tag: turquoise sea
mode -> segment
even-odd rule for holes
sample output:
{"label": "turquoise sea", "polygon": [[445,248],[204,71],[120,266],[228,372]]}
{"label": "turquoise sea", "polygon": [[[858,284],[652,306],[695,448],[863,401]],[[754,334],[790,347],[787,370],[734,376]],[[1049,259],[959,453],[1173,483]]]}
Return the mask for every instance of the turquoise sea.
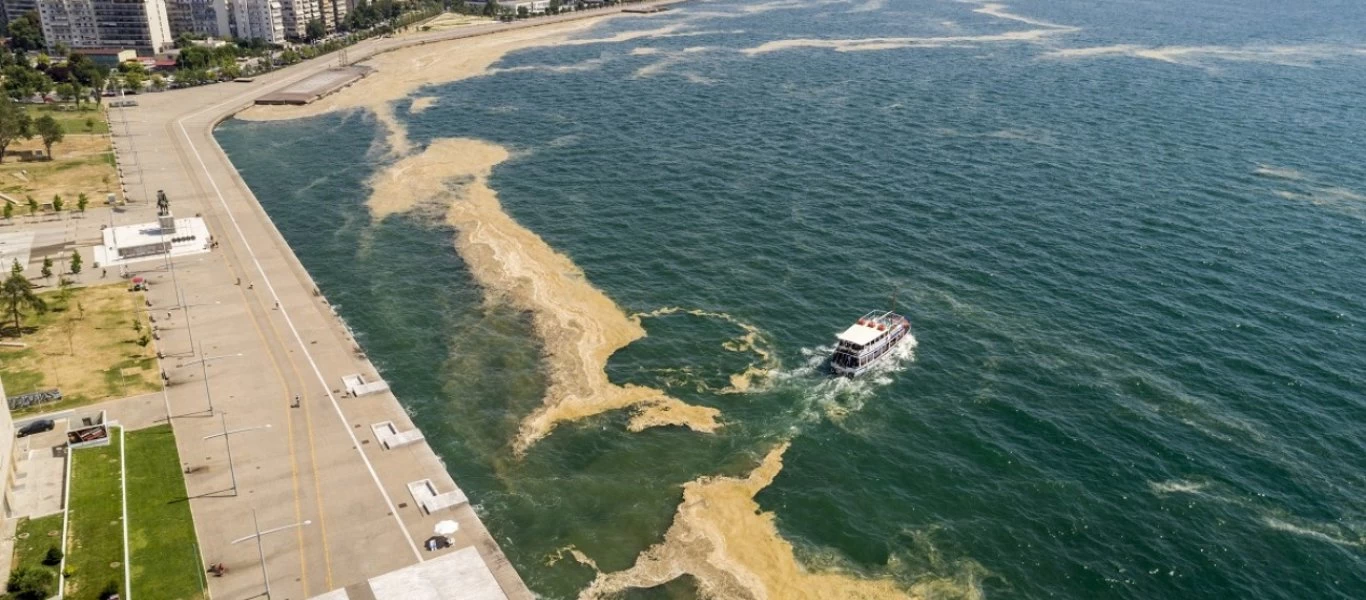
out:
{"label": "turquoise sea", "polygon": [[[276,123],[226,122],[216,136],[310,272],[349,324],[534,591],[546,598],[573,598],[595,576],[591,567],[550,557],[571,544],[609,572],[627,568],[670,527],[684,483],[710,474],[742,475],[781,440],[792,440],[777,479],[756,497],[807,567],[913,583],[948,579],[944,595],[981,593],[988,598],[1366,598],[1366,27],[1366,3],[1341,0],[1012,1],[1006,6],[926,0],[776,2],[691,2],[658,17],[608,20],[579,37],[604,38],[632,30],[661,30],[634,40],[526,50],[509,55],[487,76],[424,89],[437,103],[417,115],[398,107],[416,145],[442,137],[481,137],[515,151],[490,179],[507,212],[581,267],[588,280],[632,314],[676,305],[732,318],[679,314],[643,320],[649,335],[614,355],[607,368],[614,381],[656,386],[685,401],[719,408],[724,427],[711,435],[671,427],[630,434],[621,411],[559,428],[519,459],[510,446],[520,420],[540,403],[544,387],[539,345],[526,314],[487,303],[452,245],[453,233],[422,212],[373,222],[366,210],[367,178],[388,164],[379,123],[363,112]],[[895,291],[919,341],[912,354],[857,382],[832,382],[818,370],[835,334],[865,310],[886,307]],[[734,322],[755,326],[780,363],[777,373],[748,394],[718,392],[757,356],[722,347],[744,332]],[[693,597],[688,579],[629,597]]]}

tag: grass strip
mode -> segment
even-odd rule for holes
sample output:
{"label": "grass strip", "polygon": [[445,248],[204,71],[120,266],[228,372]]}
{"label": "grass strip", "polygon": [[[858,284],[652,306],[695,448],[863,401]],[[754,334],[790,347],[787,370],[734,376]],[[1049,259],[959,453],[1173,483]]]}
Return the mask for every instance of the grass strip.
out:
{"label": "grass strip", "polygon": [[110,581],[118,585],[121,596],[126,596],[123,580],[123,545],[119,450],[120,440],[113,434],[109,446],[73,450],[68,525],[67,568],[71,575],[66,581],[65,597],[69,600],[97,600]]}
{"label": "grass strip", "polygon": [[170,425],[161,425],[126,433],[126,447],[130,557],[133,597],[139,600],[196,600],[204,597],[201,574],[202,570],[196,549],[197,541],[175,438]]}

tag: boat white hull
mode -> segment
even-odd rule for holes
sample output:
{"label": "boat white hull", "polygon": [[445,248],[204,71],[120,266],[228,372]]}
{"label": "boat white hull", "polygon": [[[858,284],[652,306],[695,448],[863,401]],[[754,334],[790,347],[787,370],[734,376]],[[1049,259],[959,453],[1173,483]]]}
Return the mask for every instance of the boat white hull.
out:
{"label": "boat white hull", "polygon": [[874,368],[894,353],[895,349],[909,338],[910,328],[906,326],[876,355],[860,364],[856,365],[845,365],[832,361],[830,367],[833,374],[842,377],[856,377]]}

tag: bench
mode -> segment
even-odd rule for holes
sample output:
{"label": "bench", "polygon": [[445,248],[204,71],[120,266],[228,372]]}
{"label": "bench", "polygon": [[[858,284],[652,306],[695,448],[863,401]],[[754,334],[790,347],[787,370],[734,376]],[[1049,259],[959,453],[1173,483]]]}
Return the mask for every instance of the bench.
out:
{"label": "bench", "polygon": [[382,380],[371,382],[367,382],[363,376],[359,374],[355,374],[342,377],[343,385],[349,394],[355,397],[386,391],[390,388],[387,383]]}
{"label": "bench", "polygon": [[427,514],[468,503],[468,498],[458,487],[452,492],[438,493],[430,478],[408,483],[408,488],[415,501]]}
{"label": "bench", "polygon": [[376,423],[371,426],[377,440],[385,449],[393,449],[419,442],[426,438],[420,430],[415,429],[399,432],[392,421],[385,421],[380,423]]}

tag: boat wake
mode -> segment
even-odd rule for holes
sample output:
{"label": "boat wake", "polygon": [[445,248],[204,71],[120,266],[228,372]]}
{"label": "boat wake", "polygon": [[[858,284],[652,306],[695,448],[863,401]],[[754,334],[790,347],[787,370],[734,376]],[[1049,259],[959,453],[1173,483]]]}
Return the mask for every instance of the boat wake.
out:
{"label": "boat wake", "polygon": [[802,418],[807,421],[816,421],[823,417],[835,421],[839,421],[863,408],[867,401],[875,396],[878,391],[894,382],[896,374],[905,370],[914,360],[918,342],[913,333],[908,333],[906,339],[862,375],[856,378],[832,377],[829,364],[835,346],[830,345],[801,349],[805,360],[803,365],[792,370],[776,372],[773,376],[775,386],[789,386],[802,389]]}

